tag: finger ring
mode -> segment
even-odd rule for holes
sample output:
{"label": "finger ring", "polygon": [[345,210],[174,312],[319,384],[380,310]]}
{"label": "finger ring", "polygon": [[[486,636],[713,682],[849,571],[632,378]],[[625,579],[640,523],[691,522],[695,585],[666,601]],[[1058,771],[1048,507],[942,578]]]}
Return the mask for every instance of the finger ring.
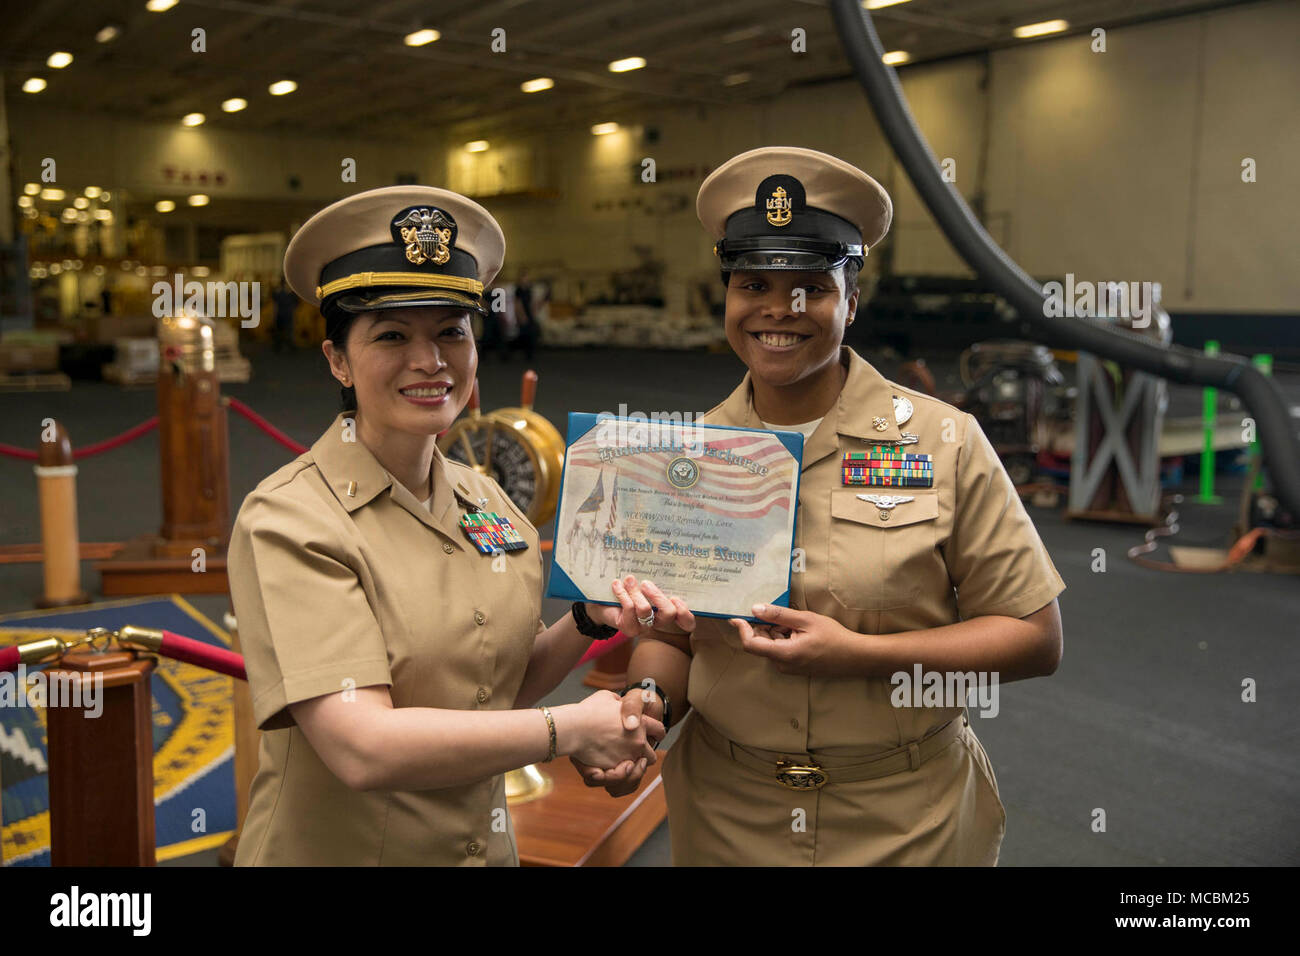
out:
{"label": "finger ring", "polygon": [[644,618],[638,616],[636,619],[640,625],[648,627],[653,625],[655,618],[655,610],[652,608],[648,616]]}

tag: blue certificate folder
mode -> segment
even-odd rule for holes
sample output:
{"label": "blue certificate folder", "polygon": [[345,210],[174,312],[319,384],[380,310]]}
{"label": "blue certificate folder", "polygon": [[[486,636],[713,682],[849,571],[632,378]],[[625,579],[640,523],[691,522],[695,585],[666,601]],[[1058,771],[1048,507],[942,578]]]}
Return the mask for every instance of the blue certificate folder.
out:
{"label": "blue certificate folder", "polygon": [[[553,598],[611,605],[618,605],[607,585],[618,574],[610,574],[605,582],[606,591],[598,594],[586,593],[577,585],[564,565],[565,551],[562,542],[569,531],[559,523],[565,515],[565,495],[569,494],[578,505],[577,510],[590,512],[604,505],[610,528],[615,520],[614,501],[618,492],[618,474],[616,469],[607,504],[603,471],[599,489],[569,488],[571,457],[575,443],[587,437],[597,428],[627,428],[619,434],[638,434],[634,430],[658,427],[659,431],[648,431],[652,436],[672,427],[681,428],[683,424],[619,418],[603,414],[572,412],[569,416],[566,440],[566,452],[556,513],[555,547],[545,595]],[[785,576],[782,590],[752,602],[789,607],[790,575],[804,437],[801,433],[789,431],[773,431],[689,422],[686,428],[731,433],[752,433],[776,438],[793,459],[793,499],[790,503],[789,539],[785,541]],[[757,620],[748,614],[727,614],[695,609],[690,600],[685,601],[696,616],[721,618],[742,617],[752,621]],[[652,578],[666,593],[673,595],[673,588],[663,581]],[[655,446],[647,449],[667,456],[668,449]]]}

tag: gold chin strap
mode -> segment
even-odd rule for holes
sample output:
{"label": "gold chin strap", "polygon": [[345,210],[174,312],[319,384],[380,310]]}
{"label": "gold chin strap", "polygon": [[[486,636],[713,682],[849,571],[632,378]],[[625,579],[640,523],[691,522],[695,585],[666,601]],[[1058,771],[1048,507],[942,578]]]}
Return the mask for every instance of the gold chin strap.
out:
{"label": "gold chin strap", "polygon": [[454,276],[406,272],[363,272],[333,280],[316,289],[317,297],[321,299],[338,292],[359,288],[379,286],[398,286],[440,289],[482,295],[483,284],[477,280]]}

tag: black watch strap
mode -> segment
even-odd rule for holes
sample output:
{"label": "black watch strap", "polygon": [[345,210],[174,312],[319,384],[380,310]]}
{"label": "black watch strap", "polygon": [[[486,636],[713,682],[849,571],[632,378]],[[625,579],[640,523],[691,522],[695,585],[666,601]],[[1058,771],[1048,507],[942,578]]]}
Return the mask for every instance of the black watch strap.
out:
{"label": "black watch strap", "polygon": [[652,690],[660,697],[663,707],[663,718],[662,723],[666,731],[671,725],[671,705],[669,699],[658,683],[648,678],[648,683],[629,684],[619,695],[624,696],[631,691],[636,690],[644,691]]}
{"label": "black watch strap", "polygon": [[594,640],[608,640],[618,633],[618,629],[592,621],[586,611],[584,602],[574,602],[572,606],[572,613],[576,626],[580,633]]}

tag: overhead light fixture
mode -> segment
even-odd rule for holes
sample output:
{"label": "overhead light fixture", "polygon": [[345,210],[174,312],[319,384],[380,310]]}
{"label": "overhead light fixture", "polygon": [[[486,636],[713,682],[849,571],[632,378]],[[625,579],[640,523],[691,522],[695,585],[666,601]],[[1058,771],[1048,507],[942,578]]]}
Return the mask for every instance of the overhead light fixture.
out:
{"label": "overhead light fixture", "polygon": [[74,207],[78,209],[86,209],[89,205],[89,200],[83,196],[78,196],[73,200]]}
{"label": "overhead light fixture", "polygon": [[21,208],[27,209],[33,207],[34,201],[31,196],[27,195],[17,197],[17,205]]}
{"label": "overhead light fixture", "polygon": [[65,198],[65,190],[52,187],[47,187],[40,190],[40,198],[43,200],[56,202],[61,201]]}
{"label": "overhead light fixture", "polygon": [[405,36],[404,41],[405,45],[413,47],[422,46],[439,40],[441,35],[439,31],[431,29],[421,29]]}
{"label": "overhead light fixture", "polygon": [[471,152],[481,152],[486,151],[489,147],[489,142],[485,140],[477,140],[465,144],[466,151]]}
{"label": "overhead light fixture", "polygon": [[87,198],[92,199],[98,198],[102,192],[101,188],[97,186],[87,186],[84,191],[84,194]]}
{"label": "overhead light fixture", "polygon": [[619,124],[615,122],[607,122],[605,123],[596,124],[591,127],[591,133],[598,136],[611,134],[619,130]]}
{"label": "overhead light fixture", "polygon": [[117,38],[120,34],[120,28],[114,24],[107,24],[98,31],[95,36],[96,41],[100,43],[107,43]]}
{"label": "overhead light fixture", "polygon": [[190,270],[190,274],[198,278],[207,278],[210,274],[210,268],[206,266],[195,266]]}
{"label": "overhead light fixture", "polygon": [[870,10],[881,9],[911,1],[909,0],[863,0],[862,5],[865,9]]}
{"label": "overhead light fixture", "polygon": [[1062,32],[1068,29],[1069,25],[1067,21],[1062,19],[1056,19],[1017,27],[1012,31],[1015,37],[1024,39],[1037,37]]}
{"label": "overhead light fixture", "polygon": [[194,194],[187,197],[187,204],[193,207],[199,207],[208,205],[211,199],[205,194]]}
{"label": "overhead light fixture", "polygon": [[111,193],[107,190],[102,190],[99,198],[102,203],[106,203],[111,201]]}
{"label": "overhead light fixture", "polygon": [[608,64],[608,68],[610,72],[626,72],[646,67],[646,60],[640,56],[621,59],[613,61]]}
{"label": "overhead light fixture", "polygon": [[206,118],[203,113],[196,112],[185,115],[181,121],[182,125],[189,127],[195,127],[203,124]]}
{"label": "overhead light fixture", "polygon": [[73,54],[66,52],[60,51],[51,54],[47,59],[47,66],[54,69],[62,69],[69,65],[73,60]]}
{"label": "overhead light fixture", "polygon": [[29,196],[33,196],[39,194],[41,191],[41,186],[37,183],[28,183],[24,185],[24,193]]}
{"label": "overhead light fixture", "polygon": [[907,51],[897,50],[885,53],[882,57],[882,61],[887,65],[893,66],[902,64],[910,61],[911,57]]}
{"label": "overhead light fixture", "polygon": [[298,88],[298,84],[292,80],[282,80],[271,84],[267,89],[271,94],[276,96],[285,95],[294,91]]}
{"label": "overhead light fixture", "polygon": [[554,82],[552,78],[546,77],[538,77],[538,78],[527,80],[521,84],[521,90],[526,93],[531,93],[543,91],[550,89],[554,86]]}
{"label": "overhead light fixture", "polygon": [[109,222],[113,221],[114,214],[111,210],[105,209],[100,209],[95,211],[95,218],[100,221],[105,222]]}
{"label": "overhead light fixture", "polygon": [[66,207],[61,214],[61,220],[66,223],[77,221],[78,211],[71,207]]}
{"label": "overhead light fixture", "polygon": [[160,200],[155,203],[155,210],[160,213],[169,213],[175,209],[175,202],[168,199]]}
{"label": "overhead light fixture", "polygon": [[35,94],[43,91],[46,87],[46,82],[43,78],[37,77],[31,77],[24,82],[21,88],[23,92]]}
{"label": "overhead light fixture", "polygon": [[723,84],[727,86],[734,86],[743,84],[749,82],[752,78],[752,74],[748,72],[738,72],[726,76],[723,80]]}
{"label": "overhead light fixture", "polygon": [[240,111],[247,107],[247,100],[239,97],[235,97],[224,100],[221,104],[221,109],[228,113],[232,113]]}
{"label": "overhead light fixture", "polygon": [[167,11],[176,5],[177,0],[149,0],[146,4],[146,9],[151,12],[159,13]]}

